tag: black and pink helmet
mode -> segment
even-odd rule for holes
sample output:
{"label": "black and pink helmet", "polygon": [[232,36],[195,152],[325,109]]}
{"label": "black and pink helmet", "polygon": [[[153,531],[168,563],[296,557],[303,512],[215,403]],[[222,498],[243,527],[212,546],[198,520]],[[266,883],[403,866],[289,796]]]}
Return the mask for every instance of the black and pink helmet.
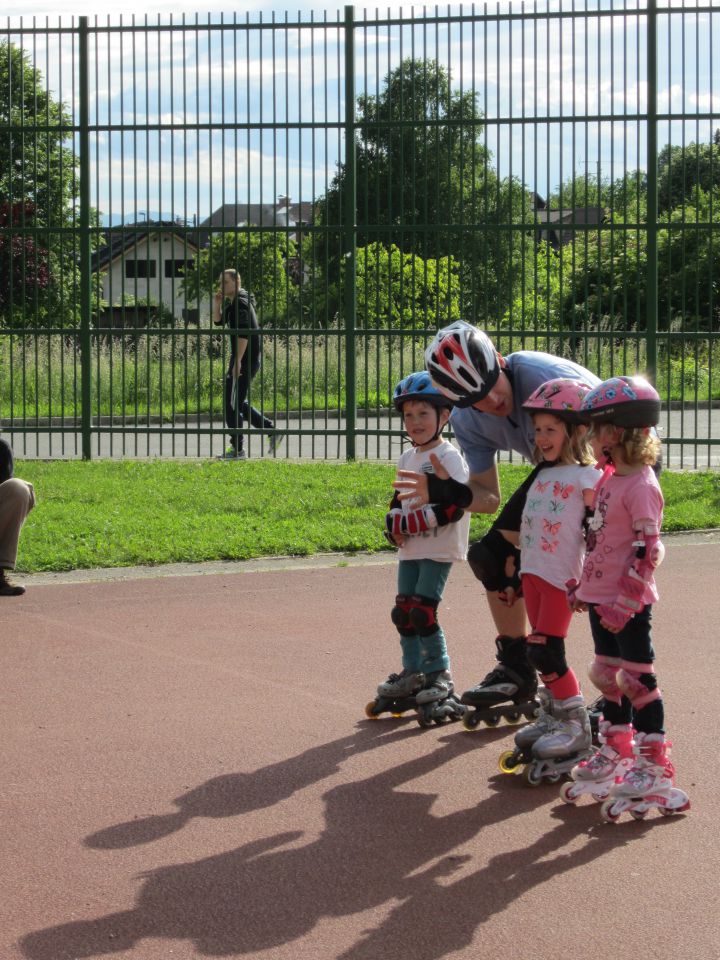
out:
{"label": "black and pink helmet", "polygon": [[500,362],[493,343],[484,332],[464,321],[460,320],[438,331],[425,353],[426,368],[437,388],[457,407],[468,407],[484,399],[496,383],[500,372]]}
{"label": "black and pink helmet", "polygon": [[582,417],[585,423],[608,423],[625,428],[639,428],[655,426],[659,423],[661,403],[659,395],[653,386],[644,378],[637,376],[615,376],[604,381],[588,393],[582,405]]}

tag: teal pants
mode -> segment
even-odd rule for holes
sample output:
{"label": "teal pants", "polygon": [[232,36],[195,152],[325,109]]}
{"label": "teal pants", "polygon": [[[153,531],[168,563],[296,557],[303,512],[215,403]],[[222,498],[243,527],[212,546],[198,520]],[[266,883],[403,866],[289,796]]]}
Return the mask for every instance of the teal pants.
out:
{"label": "teal pants", "polygon": [[[400,561],[398,566],[397,593],[409,596],[418,595],[440,603],[452,565],[448,562],[444,563],[426,559]],[[445,637],[442,629],[438,624],[437,629],[429,636],[401,636],[402,665],[405,670],[427,674],[449,669],[450,664]]]}

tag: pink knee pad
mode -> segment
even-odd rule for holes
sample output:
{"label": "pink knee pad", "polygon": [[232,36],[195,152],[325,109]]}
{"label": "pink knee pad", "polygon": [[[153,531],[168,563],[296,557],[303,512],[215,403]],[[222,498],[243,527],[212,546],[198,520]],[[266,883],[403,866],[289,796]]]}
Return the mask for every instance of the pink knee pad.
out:
{"label": "pink knee pad", "polygon": [[629,699],[635,710],[640,710],[651,702],[661,698],[661,692],[658,687],[653,665],[622,661],[617,674],[617,682],[620,692]]}
{"label": "pink knee pad", "polygon": [[590,680],[597,689],[609,700],[619,704],[622,698],[622,694],[617,682],[618,669],[621,665],[621,659],[598,655],[589,666],[588,675]]}

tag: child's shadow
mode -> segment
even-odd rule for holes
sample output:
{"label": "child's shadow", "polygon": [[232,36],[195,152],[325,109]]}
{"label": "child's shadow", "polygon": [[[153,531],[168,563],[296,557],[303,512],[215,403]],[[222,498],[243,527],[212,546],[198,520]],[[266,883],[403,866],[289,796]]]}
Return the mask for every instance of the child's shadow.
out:
{"label": "child's shadow", "polygon": [[348,758],[376,748],[397,743],[399,738],[424,734],[414,723],[379,720],[359,723],[354,734],[314,747],[302,753],[254,771],[225,774],[209,780],[172,801],[178,809],[170,813],[147,816],[107,827],[87,837],[84,842],[86,846],[96,849],[120,849],[153,842],[180,830],[194,817],[227,818],[269,807],[289,797],[295,792],[330,776],[339,770],[342,762]]}
{"label": "child's shadow", "polygon": [[28,934],[21,943],[23,954],[33,960],[88,957],[129,950],[143,938],[165,938],[191,941],[201,955],[222,956],[260,952],[301,939],[325,917],[347,917],[398,899],[411,899],[433,878],[458,868],[465,857],[452,855],[453,850],[471,841],[488,823],[507,822],[538,803],[533,791],[517,791],[512,810],[504,790],[473,807],[437,817],[431,811],[438,794],[397,790],[403,784],[432,773],[442,778],[442,766],[467,749],[471,737],[451,737],[435,750],[363,780],[336,785],[324,795],[325,826],[320,836],[304,844],[299,831],[287,831],[258,839],[230,851],[191,863],[170,865],[148,873],[133,909],[85,921],[73,922]]}

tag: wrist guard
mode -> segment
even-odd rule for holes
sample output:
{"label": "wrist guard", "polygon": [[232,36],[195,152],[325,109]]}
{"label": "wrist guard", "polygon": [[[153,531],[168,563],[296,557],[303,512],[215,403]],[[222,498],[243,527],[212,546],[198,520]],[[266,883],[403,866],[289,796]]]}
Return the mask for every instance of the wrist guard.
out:
{"label": "wrist guard", "polygon": [[441,479],[435,474],[427,474],[428,498],[431,503],[443,507],[454,506],[462,508],[469,507],[473,499],[473,493],[469,486],[451,478]]}

